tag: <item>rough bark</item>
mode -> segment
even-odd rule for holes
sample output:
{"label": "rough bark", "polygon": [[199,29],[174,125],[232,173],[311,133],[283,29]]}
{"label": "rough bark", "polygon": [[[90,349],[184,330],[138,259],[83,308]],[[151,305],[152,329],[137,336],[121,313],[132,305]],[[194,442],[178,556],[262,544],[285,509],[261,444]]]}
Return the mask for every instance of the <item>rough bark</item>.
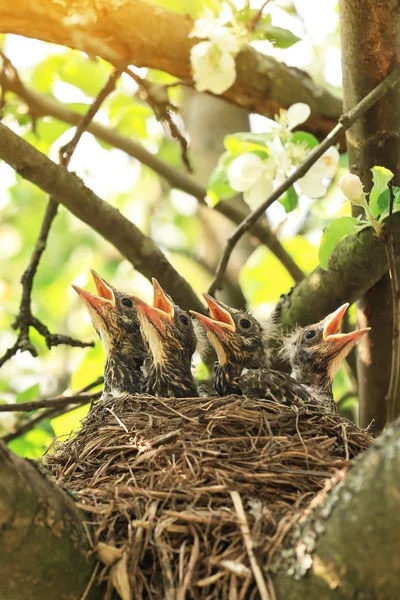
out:
{"label": "rough bark", "polygon": [[155,243],[141,232],[137,227],[117,210],[105,202],[84,185],[82,181],[64,168],[57,165],[6,127],[0,123],[0,157],[16,170],[20,175],[38,186],[66,207],[70,212],[113,244],[133,265],[137,270],[150,279],[155,276],[183,309],[195,308],[197,310],[204,311],[203,305],[189,284],[175,270]]}
{"label": "rough bark", "polygon": [[[280,320],[285,325],[303,325],[314,323],[325,316],[344,302],[352,303],[362,296],[383,277],[387,270],[387,261],[383,243],[374,234],[371,227],[356,235],[350,236],[338,245],[329,262],[329,269],[326,271],[318,267],[292,290],[283,300],[280,307]],[[391,224],[396,254],[400,256],[400,214],[396,213],[392,218]],[[386,392],[387,386],[381,390],[381,402]],[[390,337],[385,342],[390,348]]]}
{"label": "rough bark", "polygon": [[398,600],[399,588],[400,556],[398,552],[398,543],[400,527],[400,513],[398,509],[398,500],[400,492],[400,422],[398,419],[375,443],[365,454],[357,459],[347,476],[324,498],[311,509],[289,539],[281,556],[282,561],[280,570],[274,579],[278,600],[297,600],[302,597],[311,600],[329,599],[370,600]]}
{"label": "rough bark", "polygon": [[[115,64],[128,61],[140,66],[163,70],[186,81],[191,81],[191,71],[189,58],[190,48],[197,41],[187,39],[193,25],[188,15],[180,15],[156,6],[142,0],[119,0],[115,3],[108,0],[70,0],[61,2],[57,0],[22,0],[12,3],[7,0],[0,0],[0,33],[14,33],[83,50],[90,55],[98,55]],[[283,106],[287,107],[294,102],[305,102],[311,106],[312,115],[307,127],[320,137],[326,135],[334,125],[341,112],[341,101],[322,88],[314,84],[310,77],[297,69],[290,68],[272,58],[249,49],[240,54],[237,60],[237,81],[224,95],[225,98],[252,112],[257,112],[272,117]]]}
{"label": "rough bark", "polygon": [[[354,105],[382,80],[398,62],[399,54],[400,9],[397,0],[380,1],[372,0],[361,0],[355,3],[351,0],[340,0],[342,48],[344,110]],[[370,335],[361,340],[358,363],[358,374],[360,394],[360,424],[365,427],[374,417],[376,431],[381,430],[385,422],[386,408],[384,398],[389,385],[391,362],[391,342],[392,318],[390,281],[386,276],[377,286],[367,291],[358,305],[358,317],[363,326],[373,326]],[[396,86],[371,108],[364,118],[356,122],[347,133],[350,170],[359,175],[367,192],[371,187],[371,168],[375,165],[383,165],[395,173],[395,184],[400,185],[400,86]]]}
{"label": "rough bark", "polygon": [[[83,513],[78,512],[72,499],[60,489],[55,487],[34,463],[22,459],[12,454],[2,443],[0,449],[0,541],[2,557],[0,563],[0,600],[75,600],[81,596],[89,582],[95,566],[95,559],[90,554],[90,548],[83,522]],[[86,600],[97,596],[95,587]]]}

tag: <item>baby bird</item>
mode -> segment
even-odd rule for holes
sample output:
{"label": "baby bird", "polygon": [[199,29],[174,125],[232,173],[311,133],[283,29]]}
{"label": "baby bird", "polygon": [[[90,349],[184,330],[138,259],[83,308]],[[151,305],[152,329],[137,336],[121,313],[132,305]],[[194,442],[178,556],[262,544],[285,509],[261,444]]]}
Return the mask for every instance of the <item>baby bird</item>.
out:
{"label": "baby bird", "polygon": [[95,271],[91,270],[96,287],[98,295],[92,294],[75,285],[72,286],[84,302],[87,308],[94,326],[102,342],[106,356],[103,397],[108,394],[119,395],[124,393],[131,394],[140,392],[142,384],[142,375],[141,368],[147,356],[147,352],[142,339],[136,308],[131,296],[117,290],[100,277]]}
{"label": "baby bird", "polygon": [[252,369],[260,369],[268,366],[268,340],[273,330],[273,324],[271,319],[264,327],[248,312],[235,309],[217,301],[204,292],[203,296],[210,310],[210,318],[194,311],[189,312],[204,326],[209,340],[216,352],[218,359],[215,369],[214,389],[217,395],[241,394],[240,379],[243,368]]}
{"label": "baby bird", "polygon": [[152,307],[138,297],[133,297],[136,307],[143,338],[152,358],[152,363],[149,368],[146,381],[142,391],[155,396],[180,398],[187,397],[198,397],[198,391],[191,372],[191,362],[196,346],[196,338],[192,322],[187,313],[178,307],[164,291],[159,283],[153,278],[154,301]]}
{"label": "baby bird", "polygon": [[335,413],[336,407],[332,392],[332,385],[333,379],[342,362],[356,343],[371,328],[366,328],[347,333],[339,333],[340,326],[349,305],[347,302],[318,323],[305,327],[296,329],[284,342],[282,353],[290,362],[292,369],[291,376],[275,371],[263,369],[258,371],[247,371],[243,373],[240,382],[243,393],[249,396],[271,398],[277,401],[289,404],[296,403],[310,403],[322,405]]}

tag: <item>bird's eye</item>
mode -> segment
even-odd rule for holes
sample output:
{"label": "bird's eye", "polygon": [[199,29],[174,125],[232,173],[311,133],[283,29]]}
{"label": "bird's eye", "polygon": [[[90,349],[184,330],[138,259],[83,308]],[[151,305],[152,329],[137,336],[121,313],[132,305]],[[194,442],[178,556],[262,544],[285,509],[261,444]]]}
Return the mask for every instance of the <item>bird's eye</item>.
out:
{"label": "bird's eye", "polygon": [[133,306],[133,302],[128,298],[123,298],[122,300],[122,304],[127,307],[131,307]]}
{"label": "bird's eye", "polygon": [[244,329],[249,329],[252,325],[251,321],[249,319],[243,318],[239,321],[240,326]]}
{"label": "bird's eye", "polygon": [[184,315],[180,315],[180,317],[179,317],[181,322],[186,326],[189,324],[189,319],[188,317]]}
{"label": "bird's eye", "polygon": [[316,333],[316,331],[314,330],[308,330],[305,335],[305,339],[309,340],[315,337]]}

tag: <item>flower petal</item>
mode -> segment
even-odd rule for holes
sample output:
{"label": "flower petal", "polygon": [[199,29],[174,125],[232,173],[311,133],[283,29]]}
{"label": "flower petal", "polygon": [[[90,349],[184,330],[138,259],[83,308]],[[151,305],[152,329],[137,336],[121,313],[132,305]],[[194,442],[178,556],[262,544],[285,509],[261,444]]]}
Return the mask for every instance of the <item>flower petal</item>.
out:
{"label": "flower petal", "polygon": [[208,41],[204,41],[192,47],[190,57],[193,70],[193,77],[198,91],[210,91],[215,94],[221,94],[232,86],[236,78],[236,68],[235,61],[230,53],[222,50],[215,43]]}
{"label": "flower petal", "polygon": [[252,153],[245,153],[233,160],[233,161],[229,167],[227,173],[229,184],[235,191],[244,191],[248,189],[258,180],[262,177],[265,169],[264,163],[260,157]]}
{"label": "flower petal", "polygon": [[322,178],[318,176],[316,177],[310,170],[304,177],[299,179],[295,184],[300,190],[301,194],[305,195],[312,199],[320,198],[325,195],[326,191],[326,187],[322,184]]}
{"label": "flower petal", "polygon": [[262,177],[255,182],[249,189],[244,192],[244,199],[251,209],[254,210],[259,207],[261,203],[265,201],[273,191],[273,180],[268,178]]}
{"label": "flower petal", "polygon": [[234,54],[238,53],[240,49],[240,45],[236,35],[232,31],[230,28],[223,26],[219,26],[214,29],[209,36],[210,40],[217,44],[220,49]]}
{"label": "flower petal", "polygon": [[311,109],[307,104],[303,103],[296,103],[288,108],[287,113],[287,120],[288,124],[287,129],[291,130],[300,124],[305,122],[309,117],[311,113]]}

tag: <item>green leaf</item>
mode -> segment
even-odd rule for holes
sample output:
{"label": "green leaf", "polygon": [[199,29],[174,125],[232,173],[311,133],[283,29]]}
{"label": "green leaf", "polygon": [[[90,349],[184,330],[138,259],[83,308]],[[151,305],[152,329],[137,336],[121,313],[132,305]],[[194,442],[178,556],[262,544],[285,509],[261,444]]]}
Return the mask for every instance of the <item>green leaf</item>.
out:
{"label": "green leaf", "polygon": [[16,402],[19,403],[26,402],[30,402],[38,399],[39,397],[40,392],[40,388],[39,384],[34,384],[18,394],[16,398]]}
{"label": "green leaf", "polygon": [[[389,213],[390,197],[389,187],[380,194],[377,200],[377,206],[378,214],[382,217]],[[393,211],[397,211],[398,209],[397,207],[400,203],[400,188],[393,185],[394,204]]]}
{"label": "green leaf", "polygon": [[309,133],[301,131],[297,131],[292,134],[291,141],[292,143],[305,144],[311,149],[318,145],[318,141],[316,137]]}
{"label": "green leaf", "polygon": [[390,170],[384,167],[376,166],[371,169],[373,176],[373,186],[369,198],[369,205],[375,217],[377,217],[380,213],[378,202],[379,197],[387,188],[388,184],[394,175]]}
{"label": "green leaf", "polygon": [[59,74],[59,78],[63,81],[71,84],[80,89],[87,95],[91,97],[95,97],[103,87],[110,72],[110,68],[104,61],[98,60],[95,61],[84,57],[81,55],[74,53],[64,65]]}
{"label": "green leaf", "polygon": [[329,259],[339,242],[349,235],[357,232],[360,224],[356,218],[346,216],[335,220],[325,229],[323,233],[319,250],[319,261],[323,269],[327,270],[328,268]]}
{"label": "green leaf", "polygon": [[253,38],[263,40],[268,40],[274,43],[276,47],[284,49],[289,48],[301,39],[291,32],[293,31],[272,25],[267,19],[261,19],[257,25],[253,33]]}
{"label": "green leaf", "polygon": [[216,205],[216,197],[218,200],[234,196],[238,193],[230,187],[227,175],[227,171],[234,158],[226,152],[220,156],[216,167],[212,172],[209,179],[207,193]]}
{"label": "green leaf", "polygon": [[247,152],[254,152],[261,153],[261,157],[271,154],[265,143],[265,134],[256,134],[248,132],[240,132],[232,135],[232,134],[225,136],[224,143],[226,150],[234,157]]}
{"label": "green leaf", "polygon": [[289,213],[296,209],[298,205],[298,195],[296,191],[292,185],[287,191],[282,198],[279,199],[279,201],[285,209],[287,213]]}

